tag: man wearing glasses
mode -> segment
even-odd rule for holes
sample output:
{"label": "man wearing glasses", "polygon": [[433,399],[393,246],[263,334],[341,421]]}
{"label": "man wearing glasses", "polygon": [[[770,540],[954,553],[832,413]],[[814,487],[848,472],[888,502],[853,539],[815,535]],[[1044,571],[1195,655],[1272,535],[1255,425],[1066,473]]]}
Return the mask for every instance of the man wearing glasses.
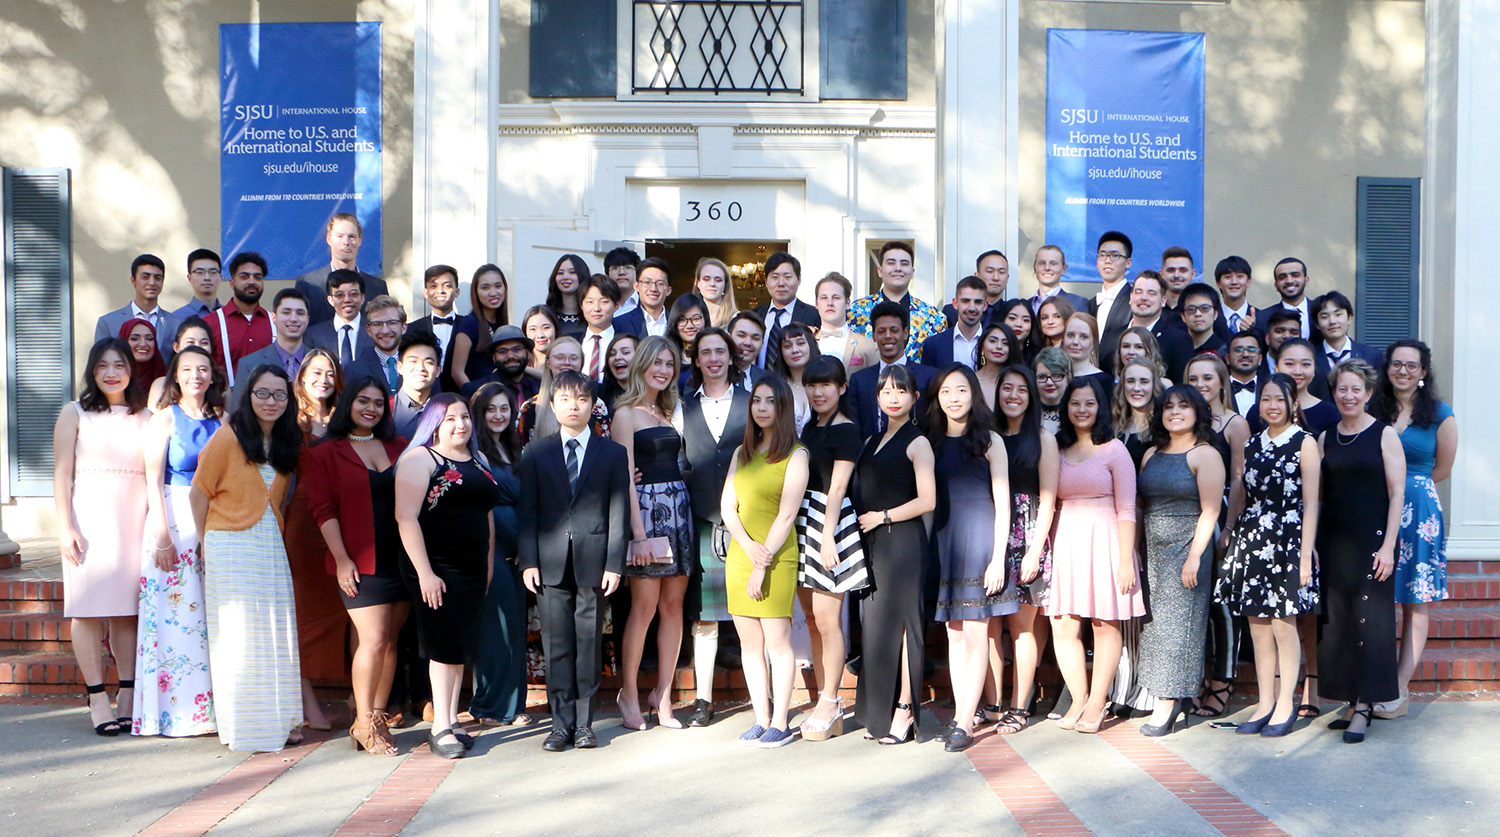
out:
{"label": "man wearing glasses", "polygon": [[326,281],[326,302],[334,312],[331,320],[315,323],[309,327],[305,338],[310,346],[330,351],[344,368],[357,359],[372,345],[371,337],[365,329],[362,312],[364,307],[366,288],[364,276],[355,270],[339,269],[328,273]]}
{"label": "man wearing glasses", "polygon": [[641,338],[652,336],[667,336],[667,310],[665,302],[670,292],[670,268],[662,258],[650,257],[641,261],[637,271],[634,286],[638,305],[623,313],[618,313],[614,319],[614,329],[616,333],[629,333]]}
{"label": "man wearing glasses", "polygon": [[1258,331],[1249,330],[1236,333],[1228,340],[1227,363],[1230,373],[1231,402],[1236,412],[1246,417],[1255,405],[1259,386],[1270,377],[1270,370],[1263,367],[1262,361],[1265,350],[1265,345]]}
{"label": "man wearing glasses", "polygon": [[[369,344],[352,363],[341,363],[346,386],[366,375],[374,377],[384,383],[388,394],[394,395],[403,388],[402,354],[397,351],[406,330],[406,313],[400,303],[388,294],[374,297],[369,303],[365,314],[366,330],[370,340]],[[423,382],[426,386],[415,391],[424,393],[418,406],[425,405],[425,394],[436,380],[437,372],[433,371]],[[430,339],[434,354],[440,364],[440,349],[436,349],[437,339],[428,332],[419,332]]]}
{"label": "man wearing glasses", "polygon": [[1218,293],[1206,283],[1196,282],[1186,286],[1179,296],[1179,305],[1182,320],[1192,344],[1191,355],[1209,352],[1223,354],[1227,347],[1227,342],[1216,330],[1220,301]]}
{"label": "man wearing glasses", "polygon": [[1128,327],[1131,316],[1129,301],[1132,285],[1124,279],[1131,265],[1132,243],[1128,236],[1118,231],[1109,231],[1100,236],[1096,249],[1096,265],[1104,286],[1089,303],[1088,312],[1096,319],[1101,335],[1099,344],[1100,368],[1112,371],[1115,351],[1121,333]]}
{"label": "man wearing glasses", "polygon": [[173,316],[183,321],[189,317],[198,317],[206,321],[221,305],[217,297],[217,292],[222,276],[222,265],[219,254],[203,247],[191,252],[187,258],[187,279],[194,298],[189,303],[172,312]]}

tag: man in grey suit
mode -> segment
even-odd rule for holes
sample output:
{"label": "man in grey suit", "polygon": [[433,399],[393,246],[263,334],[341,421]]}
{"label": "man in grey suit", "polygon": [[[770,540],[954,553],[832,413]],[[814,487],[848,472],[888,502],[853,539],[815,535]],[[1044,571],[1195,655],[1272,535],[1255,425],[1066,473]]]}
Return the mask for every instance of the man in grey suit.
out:
{"label": "man in grey suit", "polygon": [[[363,311],[366,294],[364,276],[356,271],[341,269],[329,273],[324,285],[326,302],[335,312],[332,319],[324,322],[314,322],[308,327],[305,339],[310,347],[328,350],[345,366],[355,361],[374,343],[365,326]],[[312,301],[309,297],[309,312],[311,321]]]}
{"label": "man in grey suit", "polygon": [[325,300],[323,294],[328,276],[335,271],[346,270],[358,273],[364,281],[363,293],[369,298],[389,293],[385,281],[379,277],[358,270],[356,263],[362,239],[362,228],[355,216],[348,213],[337,213],[330,218],[325,231],[325,238],[330,250],[330,264],[307,272],[296,277],[295,285],[308,299],[311,325],[318,325],[334,318],[336,306]]}
{"label": "man in grey suit", "polygon": [[229,409],[233,409],[240,403],[250,373],[262,364],[281,366],[295,382],[308,349],[303,340],[308,321],[307,301],[303,293],[295,288],[284,288],[275,295],[272,313],[275,326],[275,339],[270,345],[242,357],[235,370],[235,386],[230,396]]}
{"label": "man in grey suit", "polygon": [[180,319],[159,306],[159,296],[164,285],[165,269],[163,261],[153,254],[141,254],[134,259],[131,266],[130,282],[134,290],[134,298],[125,306],[100,316],[96,323],[93,341],[97,342],[107,337],[118,337],[120,330],[128,320],[137,318],[149,321],[156,330],[159,351],[164,359],[172,355],[172,345]]}

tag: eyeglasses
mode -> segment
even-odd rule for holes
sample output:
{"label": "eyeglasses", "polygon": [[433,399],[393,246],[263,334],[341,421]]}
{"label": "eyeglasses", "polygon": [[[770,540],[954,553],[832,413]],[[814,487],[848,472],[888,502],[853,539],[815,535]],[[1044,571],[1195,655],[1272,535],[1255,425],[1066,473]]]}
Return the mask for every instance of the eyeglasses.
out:
{"label": "eyeglasses", "polygon": [[1415,373],[1421,371],[1422,367],[1420,362],[1410,362],[1392,361],[1388,364],[1391,371],[1402,371],[1410,373]]}
{"label": "eyeglasses", "polygon": [[1038,383],[1066,383],[1067,379],[1067,375],[1055,375],[1048,374],[1044,375],[1038,375],[1037,378]]}
{"label": "eyeglasses", "polygon": [[221,270],[217,269],[210,269],[201,268],[190,271],[191,275],[198,278],[210,278],[208,277],[218,278],[222,276]]}
{"label": "eyeglasses", "polygon": [[679,324],[682,324],[701,327],[704,323],[704,317],[700,314],[694,314],[696,315],[686,316],[679,320]]}
{"label": "eyeglasses", "polygon": [[400,319],[387,319],[385,320],[369,320],[368,325],[373,328],[377,328],[398,327],[403,325],[404,321]]}
{"label": "eyeglasses", "polygon": [[1214,310],[1212,304],[1202,304],[1204,305],[1184,306],[1184,312],[1191,315],[1208,314]]}
{"label": "eyeglasses", "polygon": [[1095,254],[1097,259],[1103,261],[1117,262],[1126,260],[1128,257],[1125,253],[1106,251],[1100,251]]}
{"label": "eyeglasses", "polygon": [[1235,354],[1258,354],[1260,351],[1258,347],[1254,346],[1236,346],[1229,349],[1230,353]]}
{"label": "eyeglasses", "polygon": [[363,298],[363,292],[356,290],[351,291],[334,291],[331,295],[334,299],[342,301],[359,299]]}
{"label": "eyeglasses", "polygon": [[263,401],[271,400],[280,403],[288,401],[288,393],[284,391],[272,391],[265,389],[252,390],[251,395],[258,400]]}

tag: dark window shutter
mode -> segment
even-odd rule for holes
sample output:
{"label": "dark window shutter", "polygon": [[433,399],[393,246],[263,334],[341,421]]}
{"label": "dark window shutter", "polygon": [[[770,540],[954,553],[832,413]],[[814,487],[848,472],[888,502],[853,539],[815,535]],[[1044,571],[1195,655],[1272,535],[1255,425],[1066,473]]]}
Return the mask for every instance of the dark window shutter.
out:
{"label": "dark window shutter", "polygon": [[18,496],[49,496],[52,492],[53,469],[52,432],[59,411],[72,397],[70,174],[67,169],[39,168],[10,168],[3,171],[3,207],[8,377],[10,463],[6,472],[11,494]]}
{"label": "dark window shutter", "polygon": [[905,100],[907,96],[906,0],[825,0],[819,3],[821,84],[820,98],[830,100]]}
{"label": "dark window shutter", "polygon": [[536,98],[610,97],[616,96],[617,13],[615,0],[532,0],[529,36],[529,96]]}
{"label": "dark window shutter", "polygon": [[1383,350],[1394,340],[1418,337],[1420,205],[1420,178],[1359,177],[1357,181],[1356,278],[1357,288],[1355,338]]}

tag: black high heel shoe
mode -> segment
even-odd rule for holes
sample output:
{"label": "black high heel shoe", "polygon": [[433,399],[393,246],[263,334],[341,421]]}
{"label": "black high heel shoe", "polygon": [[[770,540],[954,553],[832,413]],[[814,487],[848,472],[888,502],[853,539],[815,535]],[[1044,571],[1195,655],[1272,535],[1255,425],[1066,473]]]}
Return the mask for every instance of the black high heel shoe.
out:
{"label": "black high heel shoe", "polygon": [[[907,743],[915,740],[916,718],[914,712],[913,716],[902,736],[897,736],[892,732],[875,740],[882,745],[894,745]],[[913,705],[909,703],[896,703],[896,711],[904,710],[913,712]]]}
{"label": "black high heel shoe", "polygon": [[1187,710],[1189,701],[1185,700],[1178,700],[1165,723],[1160,725],[1142,724],[1139,729],[1141,735],[1149,737],[1163,737],[1174,731],[1180,716],[1184,730],[1187,726],[1190,715]]}
{"label": "black high heel shoe", "polygon": [[1353,731],[1349,729],[1345,729],[1342,734],[1342,740],[1346,743],[1356,744],[1364,741],[1366,737],[1366,732],[1373,721],[1369,704],[1362,708],[1357,708],[1353,710],[1353,715],[1365,717],[1366,725],[1365,731]]}
{"label": "black high heel shoe", "polygon": [[[117,718],[118,723],[122,727],[122,731],[131,727],[133,723],[133,705],[130,710],[131,713]],[[132,692],[132,705],[133,702],[135,683],[133,679],[121,679],[118,684],[118,690],[130,689]],[[122,711],[123,707],[117,707],[117,712]]]}
{"label": "black high heel shoe", "polygon": [[[122,730],[118,720],[110,720],[93,726],[96,734],[103,737],[117,737]],[[90,719],[92,719],[91,704],[91,695],[105,693],[105,685],[101,683],[94,685],[86,685],[86,692],[85,705],[90,709]]]}

